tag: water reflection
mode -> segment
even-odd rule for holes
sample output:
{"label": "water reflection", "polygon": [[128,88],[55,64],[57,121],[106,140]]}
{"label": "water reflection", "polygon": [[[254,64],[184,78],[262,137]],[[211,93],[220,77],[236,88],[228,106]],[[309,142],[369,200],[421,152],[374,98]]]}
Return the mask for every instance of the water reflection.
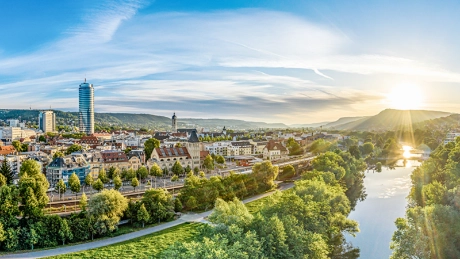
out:
{"label": "water reflection", "polygon": [[411,159],[400,159],[393,162],[391,168],[384,167],[382,173],[378,174],[367,173],[364,182],[365,189],[368,195],[365,201],[358,203],[354,211],[350,214],[350,218],[358,221],[361,232],[357,234],[355,238],[348,236],[347,240],[360,249],[360,258],[385,259],[389,258],[391,252],[389,245],[393,233],[396,229],[394,222],[397,217],[404,217],[405,213],[405,208],[407,203],[406,198],[410,190],[411,182],[410,175],[415,166],[419,166],[421,162],[414,160],[416,153]]}

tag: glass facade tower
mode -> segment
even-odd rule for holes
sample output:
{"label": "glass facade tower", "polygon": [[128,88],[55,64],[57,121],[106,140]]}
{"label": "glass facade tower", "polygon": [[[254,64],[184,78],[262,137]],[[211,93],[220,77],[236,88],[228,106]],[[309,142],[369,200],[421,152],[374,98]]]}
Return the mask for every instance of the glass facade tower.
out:
{"label": "glass facade tower", "polygon": [[79,128],[80,132],[83,132],[89,135],[94,133],[94,89],[92,84],[88,84],[85,79],[84,83],[80,84],[79,89]]}

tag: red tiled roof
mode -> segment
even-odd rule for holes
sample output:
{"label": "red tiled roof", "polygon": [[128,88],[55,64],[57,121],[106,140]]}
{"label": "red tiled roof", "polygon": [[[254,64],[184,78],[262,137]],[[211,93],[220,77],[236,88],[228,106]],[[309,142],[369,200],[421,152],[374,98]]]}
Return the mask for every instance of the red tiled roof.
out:
{"label": "red tiled roof", "polygon": [[211,153],[208,151],[200,151],[200,160],[205,160],[203,159],[207,158],[205,157]]}
{"label": "red tiled roof", "polygon": [[14,147],[15,146],[9,145],[5,146],[0,146],[0,155],[7,155],[12,153],[16,151]]}
{"label": "red tiled roof", "polygon": [[175,148],[157,148],[155,149],[160,158],[164,158],[177,157],[185,156],[189,158],[191,158],[191,157],[186,147],[182,147],[178,148],[177,147]]}
{"label": "red tiled roof", "polygon": [[128,159],[125,153],[121,151],[109,151],[105,152],[101,152],[102,162],[105,163],[115,163],[124,162],[128,162]]}
{"label": "red tiled roof", "polygon": [[266,148],[269,150],[273,150],[277,149],[275,150],[287,151],[287,149],[282,145],[280,144],[282,143],[276,142],[273,140],[271,140],[267,143]]}

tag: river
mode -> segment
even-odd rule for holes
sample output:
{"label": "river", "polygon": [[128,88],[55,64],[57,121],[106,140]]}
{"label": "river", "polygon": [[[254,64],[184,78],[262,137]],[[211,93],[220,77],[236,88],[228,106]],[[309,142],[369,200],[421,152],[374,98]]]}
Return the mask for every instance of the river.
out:
{"label": "river", "polygon": [[354,237],[347,238],[354,246],[360,248],[360,258],[367,259],[388,259],[392,252],[389,247],[393,233],[396,229],[394,222],[399,217],[404,217],[405,213],[405,207],[407,203],[406,198],[409,194],[411,182],[410,179],[410,174],[419,163],[411,160],[403,168],[402,161],[398,161],[397,167],[392,170],[383,167],[381,173],[377,173],[367,172],[364,181],[364,185],[366,189],[367,197],[365,201],[358,203],[355,209],[348,217],[355,220],[359,223],[360,232]]}

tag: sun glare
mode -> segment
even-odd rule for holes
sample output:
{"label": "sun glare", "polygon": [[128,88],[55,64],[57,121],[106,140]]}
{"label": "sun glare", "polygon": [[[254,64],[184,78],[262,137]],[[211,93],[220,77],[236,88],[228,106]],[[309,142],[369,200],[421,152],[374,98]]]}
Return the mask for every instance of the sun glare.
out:
{"label": "sun glare", "polygon": [[410,158],[411,156],[411,151],[413,148],[409,146],[403,146],[402,150],[403,149],[404,150],[403,157],[406,158]]}
{"label": "sun glare", "polygon": [[413,84],[403,83],[405,84],[400,84],[393,88],[393,89],[387,96],[387,102],[391,108],[403,110],[417,109],[421,108],[423,101],[422,93],[419,87]]}

